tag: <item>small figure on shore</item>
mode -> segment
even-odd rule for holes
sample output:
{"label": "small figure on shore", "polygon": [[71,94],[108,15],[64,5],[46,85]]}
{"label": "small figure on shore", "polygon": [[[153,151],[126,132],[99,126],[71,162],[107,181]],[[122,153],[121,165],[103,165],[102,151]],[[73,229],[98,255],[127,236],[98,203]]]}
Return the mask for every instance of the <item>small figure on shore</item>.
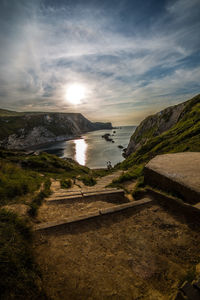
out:
{"label": "small figure on shore", "polygon": [[112,166],[111,161],[108,161],[107,164],[107,168],[108,170],[112,169]]}

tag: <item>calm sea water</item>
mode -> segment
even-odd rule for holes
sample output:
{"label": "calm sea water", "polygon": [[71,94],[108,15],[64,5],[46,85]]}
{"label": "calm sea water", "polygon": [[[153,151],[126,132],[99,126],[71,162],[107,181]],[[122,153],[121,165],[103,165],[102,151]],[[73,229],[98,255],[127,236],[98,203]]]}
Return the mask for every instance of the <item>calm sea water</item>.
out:
{"label": "calm sea water", "polygon": [[[52,154],[55,154],[60,157],[67,157],[76,160],[79,164],[87,166],[91,168],[104,168],[108,165],[106,164],[109,160],[111,162],[112,166],[124,160],[122,153],[122,149],[117,148],[120,145],[124,147],[127,147],[131,136],[135,130],[136,126],[124,126],[119,128],[110,130],[101,130],[87,133],[83,135],[80,139],[70,140],[71,141],[58,142],[47,145],[39,150],[45,151]],[[106,133],[110,133],[112,135],[111,137],[114,141],[114,143],[107,141],[101,137]]]}

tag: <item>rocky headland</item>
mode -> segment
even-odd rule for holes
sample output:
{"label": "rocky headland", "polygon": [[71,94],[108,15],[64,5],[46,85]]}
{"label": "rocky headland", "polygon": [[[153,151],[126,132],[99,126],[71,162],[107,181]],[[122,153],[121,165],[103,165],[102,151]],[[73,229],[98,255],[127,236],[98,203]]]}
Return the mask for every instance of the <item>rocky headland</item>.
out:
{"label": "rocky headland", "polygon": [[185,108],[188,104],[190,100],[167,108],[153,115],[149,116],[142,121],[139,125],[136,130],[133,134],[128,145],[125,155],[128,156],[132,153],[136,151],[143,145],[151,138],[158,136],[164,132],[170,129],[183,117]]}
{"label": "rocky headland", "polygon": [[35,146],[40,145],[51,142],[61,141],[71,139],[81,135],[86,132],[103,129],[112,129],[112,124],[110,123],[92,122],[85,118],[82,114],[78,113],[20,113],[4,110],[0,110],[0,146],[9,149],[28,149]]}

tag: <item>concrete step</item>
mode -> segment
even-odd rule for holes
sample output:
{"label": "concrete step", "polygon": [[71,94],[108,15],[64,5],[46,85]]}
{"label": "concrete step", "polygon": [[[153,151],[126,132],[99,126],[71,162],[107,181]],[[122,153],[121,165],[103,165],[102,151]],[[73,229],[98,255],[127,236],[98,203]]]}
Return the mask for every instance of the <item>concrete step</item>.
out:
{"label": "concrete step", "polygon": [[75,192],[68,192],[70,193],[66,192],[64,193],[56,192],[54,193],[49,197],[47,198],[50,199],[60,198],[67,197],[73,197],[78,196],[76,197],[81,196],[82,196],[82,192],[78,192],[74,193]]}
{"label": "concrete step", "polygon": [[112,188],[110,189],[100,188],[102,189],[95,189],[87,188],[89,189],[85,189],[78,191],[62,190],[60,190],[51,195],[49,198],[53,198],[57,197],[62,198],[60,197],[76,196],[80,196],[84,194],[95,194],[105,192],[110,192],[121,191],[121,189]]}
{"label": "concrete step", "polygon": [[95,201],[100,201],[98,200],[107,201],[128,202],[128,198],[127,200],[124,195],[124,190],[120,189],[118,189],[113,190],[109,190],[111,191],[106,190],[96,191],[98,190],[92,191],[90,191],[77,194],[66,194],[62,196],[60,195],[54,196],[54,195],[45,200],[48,205],[49,204],[55,204],[66,203],[72,200],[76,201],[92,199]]}
{"label": "concrete step", "polygon": [[144,173],[144,179],[146,184],[157,188],[174,194],[178,197],[191,204],[199,203],[200,199],[200,152],[185,152],[183,153],[179,153],[159,155],[154,158],[145,166]]}
{"label": "concrete step", "polygon": [[35,225],[34,229],[37,233],[38,232],[46,233],[55,229],[60,229],[64,227],[73,223],[81,224],[82,221],[86,221],[95,218],[99,218],[104,215],[110,215],[108,214],[118,213],[128,209],[136,209],[141,208],[145,206],[151,205],[153,202],[153,200],[148,198],[144,198],[144,199],[127,203],[121,204],[122,205],[113,206],[109,208],[97,210],[95,212],[87,214],[74,217],[67,218],[59,221],[52,222],[48,222]]}

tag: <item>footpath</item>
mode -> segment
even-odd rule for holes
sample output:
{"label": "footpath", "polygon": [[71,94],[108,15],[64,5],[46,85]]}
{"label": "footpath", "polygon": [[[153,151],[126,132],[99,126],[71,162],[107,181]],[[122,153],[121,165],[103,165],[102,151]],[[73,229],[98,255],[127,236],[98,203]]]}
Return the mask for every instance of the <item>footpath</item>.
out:
{"label": "footpath", "polygon": [[64,189],[60,188],[60,184],[57,180],[52,182],[52,188],[53,192],[51,196],[46,199],[44,204],[40,208],[38,218],[37,217],[39,223],[35,225],[35,231],[52,232],[52,230],[58,230],[72,223],[76,223],[91,219],[92,218],[98,218],[105,215],[133,208],[137,209],[146,205],[148,205],[153,201],[150,199],[144,198],[139,201],[130,201],[125,195],[123,189],[111,188],[106,188],[107,185],[111,183],[113,179],[118,177],[122,172],[117,172],[98,179],[96,185],[91,187],[86,186],[80,181],[76,180],[72,187],[68,189]]}

